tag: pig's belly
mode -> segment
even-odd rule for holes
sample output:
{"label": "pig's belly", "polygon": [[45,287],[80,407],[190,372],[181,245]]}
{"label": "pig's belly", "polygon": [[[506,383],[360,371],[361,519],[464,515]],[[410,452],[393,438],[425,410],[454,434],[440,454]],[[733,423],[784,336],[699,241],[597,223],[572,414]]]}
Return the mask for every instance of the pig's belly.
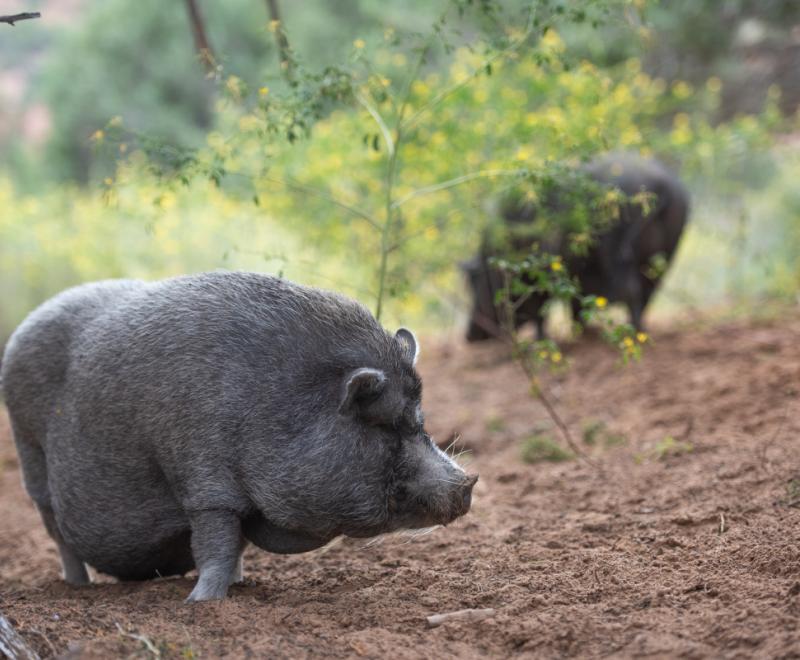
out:
{"label": "pig's belly", "polygon": [[263,550],[279,554],[295,554],[307,552],[326,545],[334,537],[324,538],[316,537],[303,532],[284,529],[272,524],[262,514],[258,513],[250,516],[242,521],[242,532],[245,538]]}

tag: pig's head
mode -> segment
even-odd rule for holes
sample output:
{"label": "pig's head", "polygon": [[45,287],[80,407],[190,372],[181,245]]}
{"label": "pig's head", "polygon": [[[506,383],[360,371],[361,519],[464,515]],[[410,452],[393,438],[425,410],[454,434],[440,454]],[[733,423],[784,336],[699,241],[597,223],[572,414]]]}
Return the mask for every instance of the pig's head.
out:
{"label": "pig's head", "polygon": [[[401,350],[402,360],[390,374],[381,369],[366,367],[355,369],[344,378],[339,412],[343,419],[365,443],[364,458],[366,471],[378,469],[382,486],[385,490],[386,519],[379,524],[380,532],[446,525],[469,511],[471,503],[471,493],[478,476],[468,476],[461,467],[436,446],[424,428],[424,419],[421,409],[421,381],[414,368],[418,352],[418,345],[413,333],[401,328],[394,337]],[[376,530],[368,526],[344,531],[350,536],[371,536]]]}
{"label": "pig's head", "polygon": [[472,293],[473,303],[466,334],[467,341],[472,342],[482,341],[492,338],[500,324],[498,312],[495,303],[496,292],[502,288],[501,278],[498,272],[490,267],[485,257],[478,256],[460,264],[460,268],[464,272],[469,289]]}
{"label": "pig's head", "polygon": [[402,328],[393,337],[381,331],[375,344],[375,335],[365,338],[363,348],[346,347],[328,376],[308,384],[315,392],[306,411],[292,413],[296,423],[295,439],[279,443],[268,456],[260,451],[252,460],[260,464],[260,470],[249,470],[248,489],[254,502],[271,524],[325,539],[341,534],[354,537],[368,537],[398,530],[446,525],[469,511],[476,476],[471,476],[435,445],[425,429],[421,406],[421,381],[414,367],[418,352],[418,343],[411,332]]}

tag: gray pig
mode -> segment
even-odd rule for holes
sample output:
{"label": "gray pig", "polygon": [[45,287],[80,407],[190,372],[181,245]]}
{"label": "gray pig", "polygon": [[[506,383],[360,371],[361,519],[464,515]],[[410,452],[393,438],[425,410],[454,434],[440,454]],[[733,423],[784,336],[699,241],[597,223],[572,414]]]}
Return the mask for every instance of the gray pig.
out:
{"label": "gray pig", "polygon": [[[653,267],[653,260],[661,257],[664,268],[668,265],[676,249],[688,218],[689,196],[680,180],[658,161],[629,154],[614,153],[598,158],[582,168],[583,175],[607,188],[616,188],[629,197],[641,192],[652,194],[649,213],[644,214],[642,205],[633,201],[620,205],[620,218],[597,235],[587,255],[579,257],[568,254],[562,234],[540,242],[544,251],[563,255],[569,271],[579,281],[581,294],[603,296],[614,302],[622,302],[628,307],[631,324],[638,329],[642,329],[642,315],[663,274]],[[490,338],[499,331],[500,320],[495,304],[495,295],[503,286],[501,273],[489,265],[488,258],[498,253],[485,245],[477,256],[462,265],[473,297],[473,306],[466,336],[468,341],[478,341]],[[548,299],[545,294],[534,294],[520,304],[515,313],[514,323],[519,326],[529,322],[535,323],[539,340],[544,338],[544,306]],[[503,210],[503,220],[510,225],[532,226],[536,219],[536,208],[529,204]],[[512,250],[529,251],[531,242],[530,238],[512,243]],[[555,199],[549,201],[550,210],[558,213],[563,200]],[[579,320],[580,305],[575,300],[572,315]],[[591,194],[585,190],[576,194]]]}
{"label": "gray pig", "polygon": [[390,336],[363,306],[340,295],[257,274],[216,272],[149,283],[119,279],[71,288],[40,306],[20,325],[7,344],[0,374],[26,486],[60,552],[65,580],[76,585],[89,582],[86,565],[126,581],[185,574],[196,566],[200,577],[188,600],[223,599],[230,584],[241,579],[241,555],[247,540],[272,553],[297,553],[319,548],[337,536],[370,537],[395,530],[447,524],[469,511],[475,481],[433,444],[423,427],[420,379],[414,368],[418,343],[407,329]]}

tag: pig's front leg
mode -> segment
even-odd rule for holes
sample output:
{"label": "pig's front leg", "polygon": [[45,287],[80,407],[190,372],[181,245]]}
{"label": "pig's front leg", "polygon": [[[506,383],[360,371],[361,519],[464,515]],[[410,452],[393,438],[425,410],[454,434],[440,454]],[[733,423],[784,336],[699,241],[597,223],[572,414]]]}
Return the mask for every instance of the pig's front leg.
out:
{"label": "pig's front leg", "polygon": [[242,536],[240,518],[232,511],[220,510],[197,511],[190,515],[192,552],[199,574],[198,581],[186,602],[191,602],[221,599],[225,597],[229,586],[236,580],[244,541]]}

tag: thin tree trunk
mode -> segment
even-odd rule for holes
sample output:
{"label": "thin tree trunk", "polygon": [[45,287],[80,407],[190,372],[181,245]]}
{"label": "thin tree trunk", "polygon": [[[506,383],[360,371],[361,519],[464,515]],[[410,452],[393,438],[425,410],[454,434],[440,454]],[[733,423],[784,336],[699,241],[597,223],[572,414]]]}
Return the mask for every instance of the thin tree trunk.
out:
{"label": "thin tree trunk", "polygon": [[278,49],[280,67],[282,74],[287,81],[291,81],[294,75],[292,58],[289,43],[282,23],[278,4],[278,0],[266,0],[271,21],[276,25],[276,29],[274,30],[275,38]]}
{"label": "thin tree trunk", "polygon": [[195,46],[202,64],[209,75],[215,72],[216,60],[206,34],[203,19],[198,6],[195,0],[186,0],[186,5],[194,38]]}

